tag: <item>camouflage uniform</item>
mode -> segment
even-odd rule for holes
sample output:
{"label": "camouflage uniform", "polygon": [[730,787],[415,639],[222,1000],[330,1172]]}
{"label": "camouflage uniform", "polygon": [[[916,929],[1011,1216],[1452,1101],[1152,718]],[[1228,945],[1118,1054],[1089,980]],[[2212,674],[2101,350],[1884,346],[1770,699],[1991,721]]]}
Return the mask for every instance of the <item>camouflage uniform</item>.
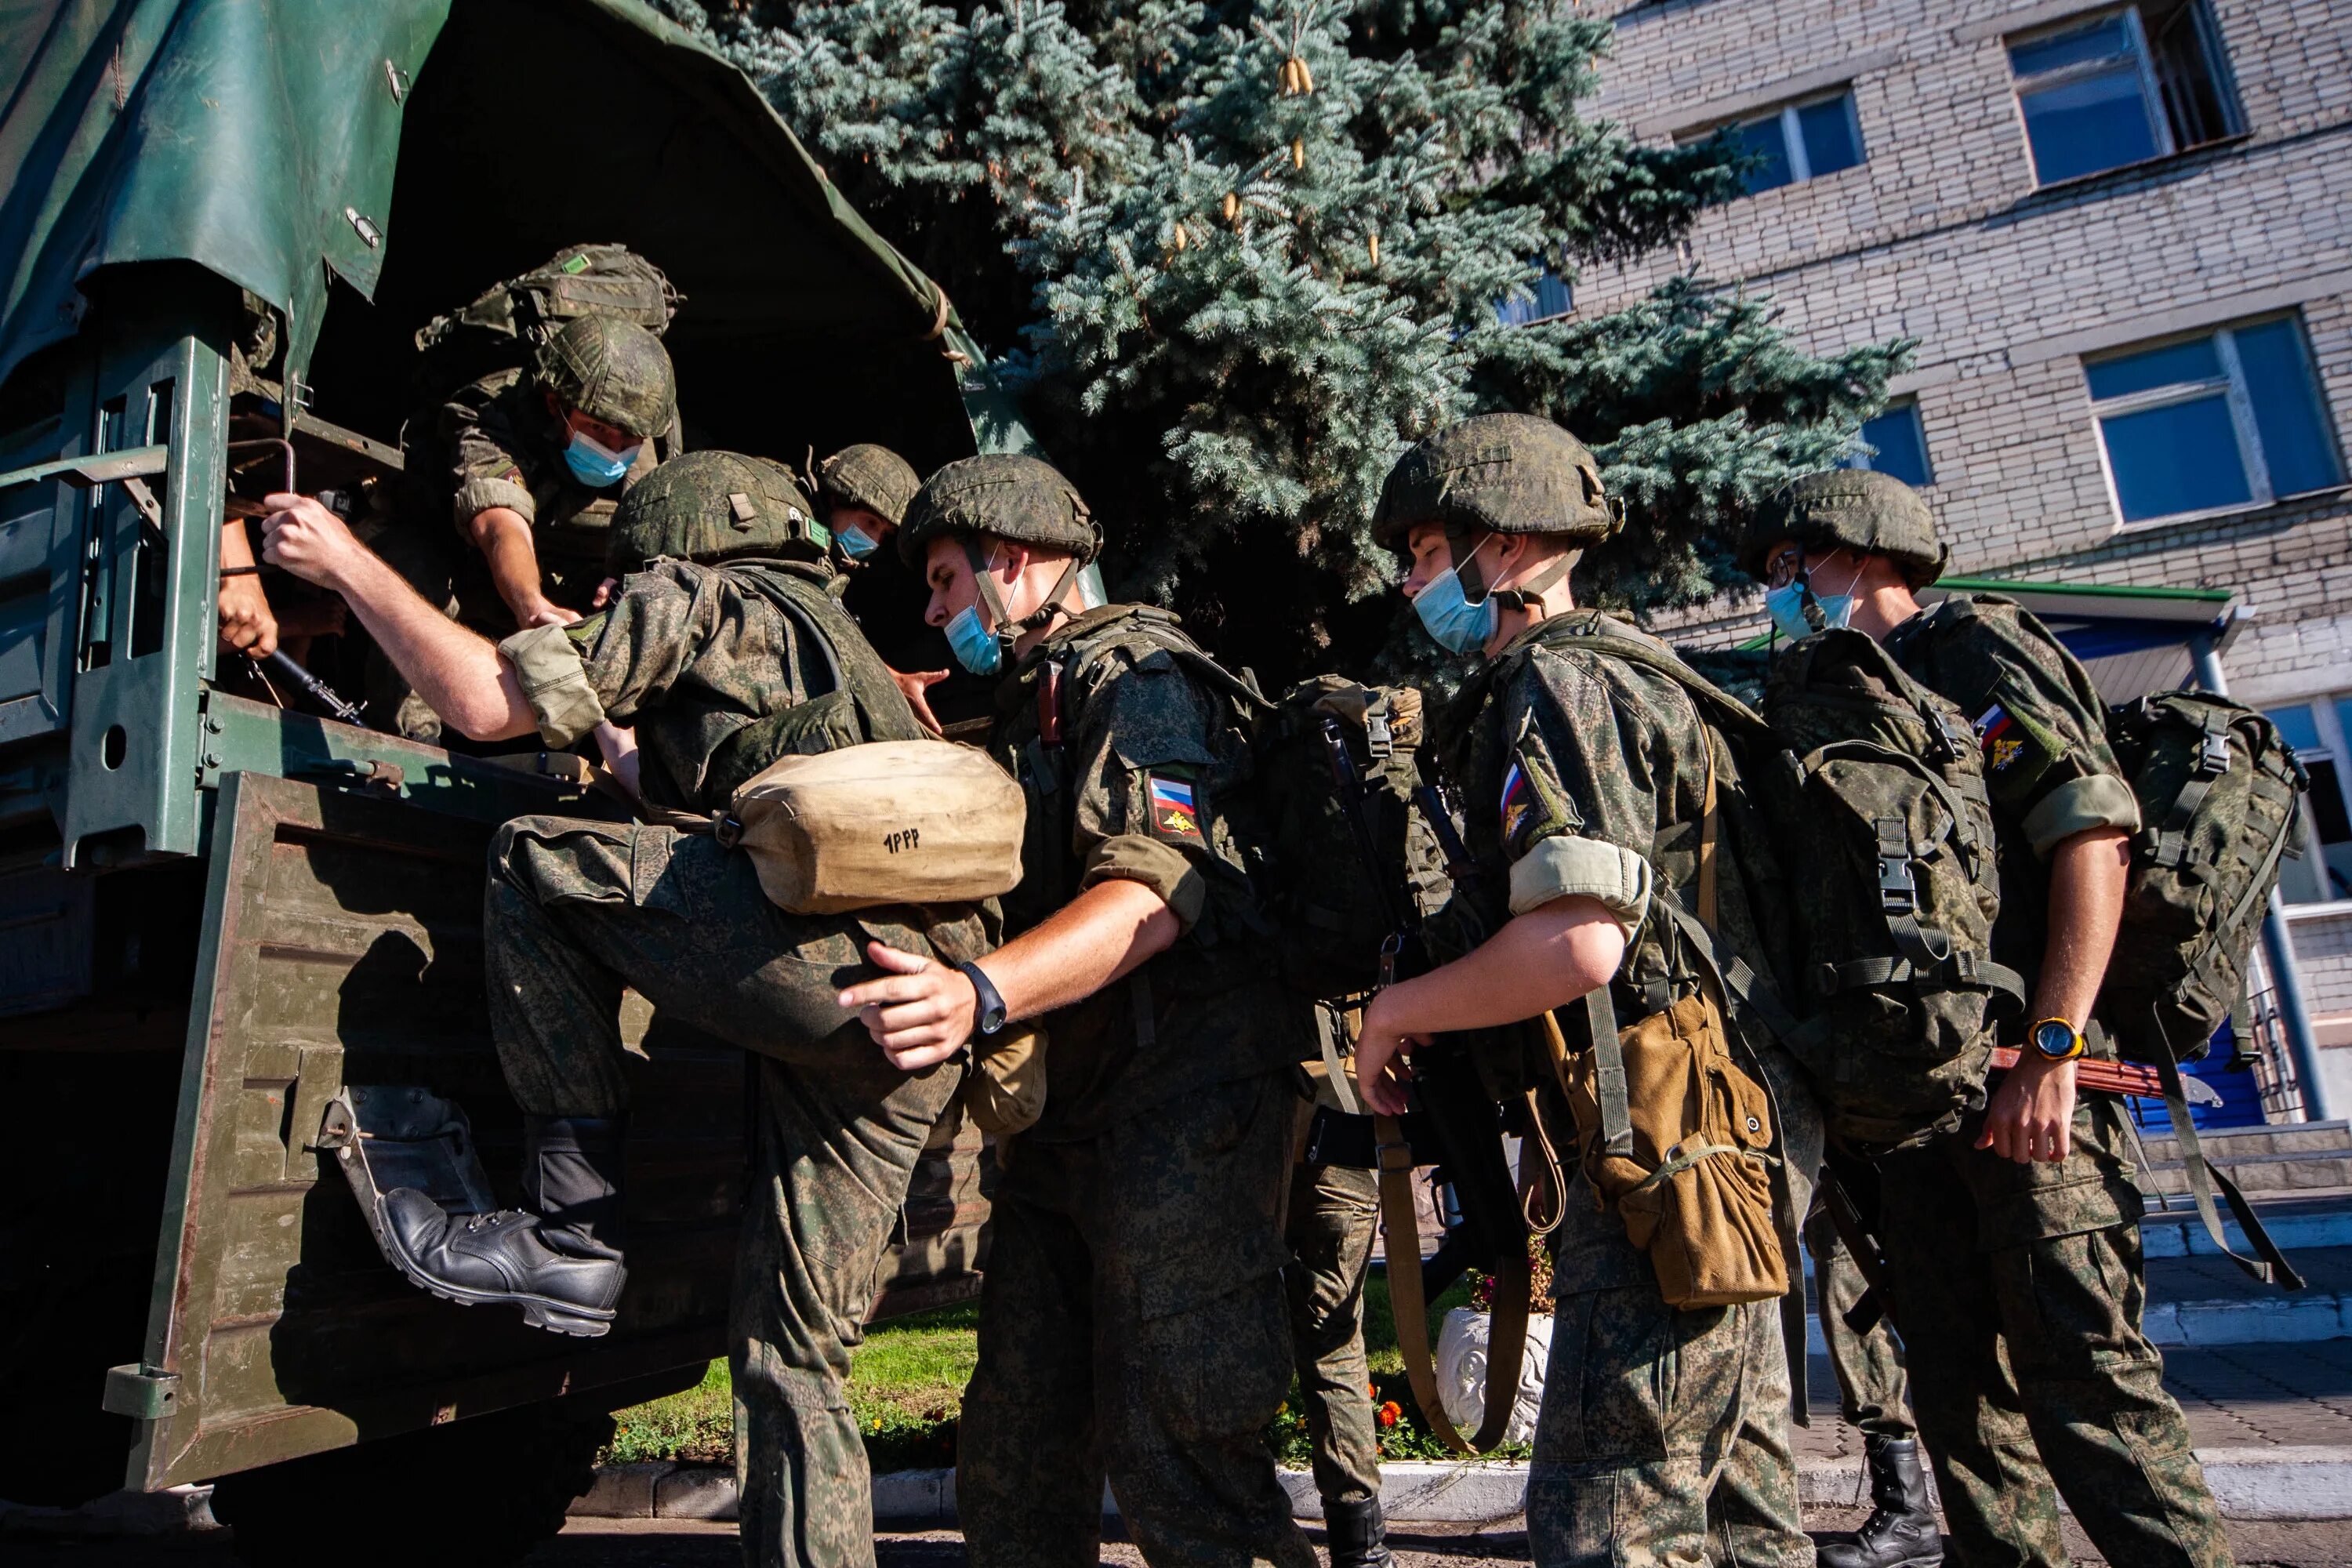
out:
{"label": "camouflage uniform", "polygon": [[[764,897],[748,858],[703,834],[574,819],[523,816],[495,837],[484,930],[493,1029],[509,1084],[528,1114],[612,1118],[627,1103],[617,1011],[625,984],[645,995],[664,1021],[701,1029],[759,1056],[758,1114],[731,1325],[741,1531],[749,1563],[872,1564],[867,1460],[842,1388],[913,1166],[964,1070],[954,1061],[910,1075],[890,1067],[860,1023],[834,1005],[838,989],[872,975],[863,955],[868,939],[955,963],[984,953],[994,933],[982,912],[890,908],[835,916],[791,916]],[[909,710],[827,591],[828,570],[803,563],[658,561],[625,580],[609,609],[572,627],[526,630],[502,643],[550,746],[571,745],[603,718],[636,726],[649,805],[707,814],[769,759],[855,741],[804,625],[820,626],[873,739],[911,739],[919,733]]]}
{"label": "camouflage uniform", "polygon": [[[1262,1438],[1290,1379],[1279,1213],[1297,1104],[1296,1064],[1312,1050],[1304,1014],[1269,975],[1262,930],[1220,802],[1246,760],[1222,699],[1203,689],[1170,651],[1183,641],[1171,616],[1132,606],[1107,606],[1066,623],[1029,653],[1003,685],[991,749],[1022,781],[1030,804],[1024,879],[1006,905],[1008,928],[1024,929],[1108,879],[1141,881],[1167,900],[1184,933],[1128,979],[1046,1017],[1051,1042],[1047,1102],[1038,1125],[1019,1138],[995,1202],[976,1370],[964,1402],[957,1482],[969,1552],[975,1567],[1069,1568],[1096,1563],[1106,1472],[1131,1533],[1154,1565],[1277,1563],[1309,1568],[1314,1561]],[[1059,747],[1041,739],[1040,689],[1050,667],[1063,668]]]}
{"label": "camouflage uniform", "polygon": [[[1719,1553],[1744,1564],[1811,1564],[1813,1546],[1800,1526],[1795,1468],[1788,1439],[1790,1390],[1780,1303],[1675,1310],[1663,1301],[1652,1266],[1575,1170],[1555,1245],[1555,1331],[1528,1483],[1528,1531],[1536,1561],[1544,1564],[1697,1563]],[[1670,678],[1578,643],[1592,634],[1654,643],[1636,628],[1594,611],[1544,619],[1499,653],[1459,700],[1472,716],[1451,748],[1450,771],[1464,791],[1468,843],[1490,888],[1508,887],[1510,914],[1569,896],[1592,897],[1627,929],[1629,943],[1612,996],[1621,1023],[1645,1016],[1696,986],[1696,970],[1659,900],[1694,898],[1710,734],[1685,690]],[[1775,1097],[1788,1186],[1782,1226],[1787,1248],[1821,1160],[1822,1121],[1795,1063],[1775,1046],[1751,1057]],[[1739,871],[1745,817],[1737,777],[1718,746],[1716,776],[1722,807],[1718,934],[1760,973],[1767,954]]]}
{"label": "camouflage uniform", "polygon": [[1846,1314],[1861,1301],[1868,1287],[1826,1211],[1817,1203],[1802,1229],[1802,1239],[1813,1263],[1819,1321],[1839,1392],[1843,1419],[1866,1435],[1907,1440],[1916,1435],[1908,1404],[1904,1352],[1884,1311],[1868,1331],[1858,1334],[1845,1323]]}
{"label": "camouflage uniform", "polygon": [[[2066,1160],[2022,1164],[1975,1147],[1984,1113],[1927,1146],[1883,1157],[1885,1241],[1917,1415],[1960,1562],[2063,1563],[2057,1492],[2108,1561],[2140,1564],[2228,1563],[2228,1547],[2179,1408],[2162,1387],[2162,1358],[2142,1331],[2141,1199],[2132,1180],[2121,1102],[2103,1094],[2078,1096]],[[2005,599],[1952,598],[1895,628],[1885,645],[1908,673],[1960,705],[1979,731],[2000,847],[2001,911],[1994,931],[1994,957],[2034,981],[2046,943],[2049,882],[2043,858],[2065,837],[2098,827],[2137,828],[2137,804],[2107,745],[2098,696],[2086,673],[2030,615]]]}
{"label": "camouflage uniform", "polygon": [[[1363,1336],[1363,1289],[1380,1213],[1377,1172],[1351,1166],[1301,1162],[1294,1165],[1286,1216],[1286,1239],[1296,1257],[1285,1271],[1293,1352],[1310,1437],[1315,1486],[1327,1505],[1362,1502],[1381,1495],[1379,1445]],[[1342,1110],[1330,1088],[1318,1080],[1318,1102]]]}

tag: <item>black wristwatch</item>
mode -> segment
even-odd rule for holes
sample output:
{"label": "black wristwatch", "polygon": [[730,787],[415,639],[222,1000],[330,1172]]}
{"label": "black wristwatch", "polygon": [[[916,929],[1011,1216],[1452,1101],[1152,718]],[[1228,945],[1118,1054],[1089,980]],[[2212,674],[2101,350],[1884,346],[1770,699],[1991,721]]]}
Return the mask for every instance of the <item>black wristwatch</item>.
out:
{"label": "black wristwatch", "polygon": [[995,986],[975,963],[966,962],[954,966],[973,986],[978,1005],[977,1027],[981,1035],[992,1037],[1003,1028],[1007,1021],[1007,1006]]}
{"label": "black wristwatch", "polygon": [[2060,1062],[2084,1055],[2086,1043],[2081,1032],[2067,1019],[2052,1017],[2036,1022],[2029,1035],[2029,1039],[2035,1051],[2046,1059]]}

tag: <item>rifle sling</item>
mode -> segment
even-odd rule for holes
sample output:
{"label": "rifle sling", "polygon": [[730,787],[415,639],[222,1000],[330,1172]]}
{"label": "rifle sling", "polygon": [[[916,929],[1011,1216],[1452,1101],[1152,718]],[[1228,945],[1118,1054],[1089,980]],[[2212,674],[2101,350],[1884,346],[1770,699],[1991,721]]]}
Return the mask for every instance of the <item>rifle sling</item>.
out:
{"label": "rifle sling", "polygon": [[[2184,1170],[2201,1223],[2216,1247],[2256,1280],[2291,1291],[2302,1289],[2305,1282],[2284,1255],[2232,1180],[2221,1170],[2209,1164],[2203,1156],[2176,1061],[2159,1025],[2156,1036],[2161,1043],[2155,1064],[2163,1086],[2163,1101],[2182,1156]],[[2257,1257],[2248,1258],[2231,1247],[2214,1201],[2213,1188],[2217,1185]]]}
{"label": "rifle sling", "polygon": [[1465,1442],[1445,1413],[1437,1387],[1421,1278],[1421,1240],[1412,1186],[1413,1155],[1397,1118],[1376,1114],[1374,1127],[1379,1163],[1381,1216],[1391,1310],[1400,1349],[1414,1396],[1433,1434],[1453,1451],[1465,1454],[1486,1453],[1502,1441],[1516,1405],[1526,1346],[1531,1282],[1524,1245],[1496,1260],[1487,1359],[1485,1408],[1478,1431]]}

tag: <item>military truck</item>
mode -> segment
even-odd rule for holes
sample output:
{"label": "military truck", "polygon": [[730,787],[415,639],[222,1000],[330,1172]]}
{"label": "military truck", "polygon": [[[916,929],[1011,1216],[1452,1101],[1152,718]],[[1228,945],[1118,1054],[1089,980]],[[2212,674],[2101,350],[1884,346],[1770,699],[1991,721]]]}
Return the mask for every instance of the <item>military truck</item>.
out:
{"label": "military truck", "polygon": [[[618,1406],[690,1384],[723,1349],[746,1118],[744,1058],[625,1007],[640,1052],[631,1149],[631,1285],[608,1338],[573,1341],[426,1297],[387,1268],[342,1178],[331,1111],[355,1085],[464,1105],[484,1170],[511,1204],[520,1131],[486,1033],[479,925],[486,842],[497,822],[523,812],[610,813],[569,758],[467,757],[325,716],[289,682],[257,682],[215,637],[215,581],[227,498],[281,485],[353,495],[396,489],[417,327],[574,243],[623,243],[662,266],[687,300],[668,333],[691,442],[797,458],[854,438],[887,441],[923,468],[1020,437],[944,293],[864,225],[743,75],[631,0],[50,0],[0,14],[0,1497],[38,1504],[206,1480],[249,1559],[409,1562],[471,1538],[497,1560],[556,1529]],[[927,1155],[875,1309],[880,1316],[959,1299],[975,1289],[984,1200],[976,1135]],[[313,643],[313,661],[349,675],[355,633]]]}

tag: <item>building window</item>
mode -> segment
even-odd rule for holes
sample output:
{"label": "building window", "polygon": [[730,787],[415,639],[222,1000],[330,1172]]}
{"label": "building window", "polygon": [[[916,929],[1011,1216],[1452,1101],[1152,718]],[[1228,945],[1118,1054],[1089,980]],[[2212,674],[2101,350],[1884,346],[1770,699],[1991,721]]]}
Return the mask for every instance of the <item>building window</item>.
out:
{"label": "building window", "polygon": [[1860,446],[1839,466],[1885,472],[1915,487],[1924,488],[1934,482],[1926,446],[1924,428],[1916,401],[1895,403],[1861,426]]}
{"label": "building window", "polygon": [[2341,480],[2341,465],[2299,322],[2291,315],[2247,323],[2084,363],[2085,374],[2118,510],[2126,523],[2269,504],[2276,499],[2334,486]]}
{"label": "building window", "polygon": [[2289,848],[2302,853],[2283,862],[2280,887],[2284,900],[2293,905],[2352,901],[2352,767],[2347,767],[2347,736],[2352,736],[2352,694],[2338,694],[2267,710],[2308,772],[2312,784],[2300,806],[2295,837],[2289,840]]}
{"label": "building window", "polygon": [[1790,103],[1756,118],[1690,134],[1683,140],[1696,142],[1724,130],[1729,132],[1741,151],[1752,159],[1746,176],[1746,192],[1754,194],[1857,166],[1865,160],[1852,90],[1849,87],[1824,97]]}
{"label": "building window", "polygon": [[1503,326],[1521,326],[1564,317],[1572,311],[1572,296],[1570,285],[1548,264],[1525,293],[1507,296],[1495,303],[1498,320]]}
{"label": "building window", "polygon": [[2037,183],[2044,185],[2174,153],[2231,135],[2238,127],[2220,70],[2218,39],[2202,0],[2171,0],[2127,6],[2010,40],[2008,50]]}

